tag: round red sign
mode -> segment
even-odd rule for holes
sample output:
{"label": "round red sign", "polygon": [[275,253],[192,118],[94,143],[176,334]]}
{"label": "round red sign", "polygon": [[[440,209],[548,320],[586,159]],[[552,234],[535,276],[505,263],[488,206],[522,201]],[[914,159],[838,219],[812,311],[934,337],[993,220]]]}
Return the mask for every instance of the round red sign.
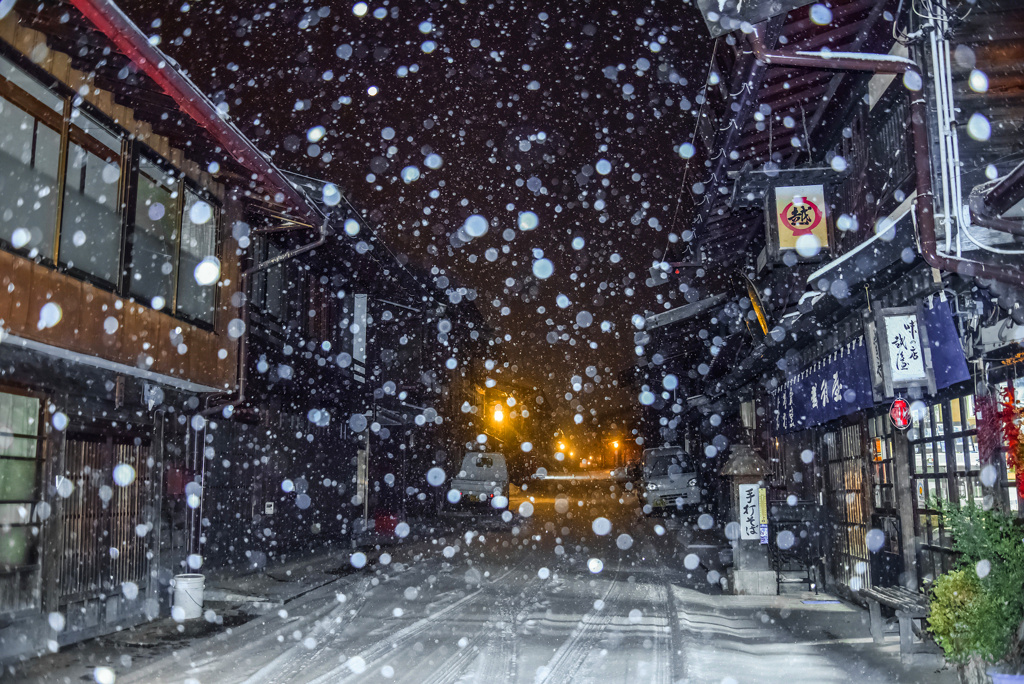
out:
{"label": "round red sign", "polygon": [[895,427],[902,430],[907,428],[910,423],[910,408],[908,403],[905,399],[897,398],[892,404],[889,412],[890,420]]}
{"label": "round red sign", "polygon": [[811,234],[821,221],[822,217],[822,212],[818,206],[806,198],[796,198],[794,202],[790,202],[779,215],[782,224],[796,236]]}

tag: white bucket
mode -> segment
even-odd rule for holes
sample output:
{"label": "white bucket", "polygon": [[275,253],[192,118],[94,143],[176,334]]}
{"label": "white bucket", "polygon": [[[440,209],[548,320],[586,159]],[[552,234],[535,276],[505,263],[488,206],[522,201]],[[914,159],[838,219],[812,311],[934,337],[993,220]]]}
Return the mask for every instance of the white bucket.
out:
{"label": "white bucket", "polygon": [[201,574],[181,574],[174,577],[171,583],[174,589],[172,615],[175,619],[184,620],[199,618],[202,614],[205,576]]}

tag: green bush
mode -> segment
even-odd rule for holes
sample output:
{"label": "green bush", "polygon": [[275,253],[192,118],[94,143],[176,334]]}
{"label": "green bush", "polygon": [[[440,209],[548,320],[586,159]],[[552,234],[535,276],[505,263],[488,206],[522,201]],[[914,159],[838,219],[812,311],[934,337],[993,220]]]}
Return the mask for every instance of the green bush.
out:
{"label": "green bush", "polygon": [[942,512],[945,523],[953,538],[953,550],[959,554],[953,570],[937,578],[933,585],[929,627],[950,662],[964,664],[973,656],[978,656],[990,663],[1009,659],[1015,668],[1019,666],[1019,649],[1015,648],[1015,635],[1024,615],[1024,528],[1020,520],[997,511],[986,511],[973,505],[959,508],[944,505]]}

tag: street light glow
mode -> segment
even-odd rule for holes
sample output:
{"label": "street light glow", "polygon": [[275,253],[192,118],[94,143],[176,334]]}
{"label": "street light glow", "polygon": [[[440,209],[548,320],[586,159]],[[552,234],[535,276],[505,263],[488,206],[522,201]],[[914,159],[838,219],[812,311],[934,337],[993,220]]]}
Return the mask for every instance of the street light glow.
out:
{"label": "street light glow", "polygon": [[493,418],[495,422],[502,422],[504,418],[504,414],[500,406],[497,406],[494,411]]}

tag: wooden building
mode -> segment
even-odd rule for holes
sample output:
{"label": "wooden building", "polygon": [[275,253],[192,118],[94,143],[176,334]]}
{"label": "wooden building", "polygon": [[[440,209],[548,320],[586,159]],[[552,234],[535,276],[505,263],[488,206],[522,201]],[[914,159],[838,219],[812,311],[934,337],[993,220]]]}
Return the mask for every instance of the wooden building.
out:
{"label": "wooden building", "polygon": [[0,660],[39,652],[160,614],[168,576],[201,562],[201,555],[177,557],[178,544],[165,525],[171,511],[202,520],[202,480],[189,471],[187,454],[205,452],[199,411],[211,397],[227,397],[238,391],[240,344],[244,331],[241,264],[249,238],[244,224],[254,205],[292,221],[319,227],[319,212],[220,113],[122,14],[97,12],[104,3],[49,3],[23,3],[0,20],[0,458]]}

